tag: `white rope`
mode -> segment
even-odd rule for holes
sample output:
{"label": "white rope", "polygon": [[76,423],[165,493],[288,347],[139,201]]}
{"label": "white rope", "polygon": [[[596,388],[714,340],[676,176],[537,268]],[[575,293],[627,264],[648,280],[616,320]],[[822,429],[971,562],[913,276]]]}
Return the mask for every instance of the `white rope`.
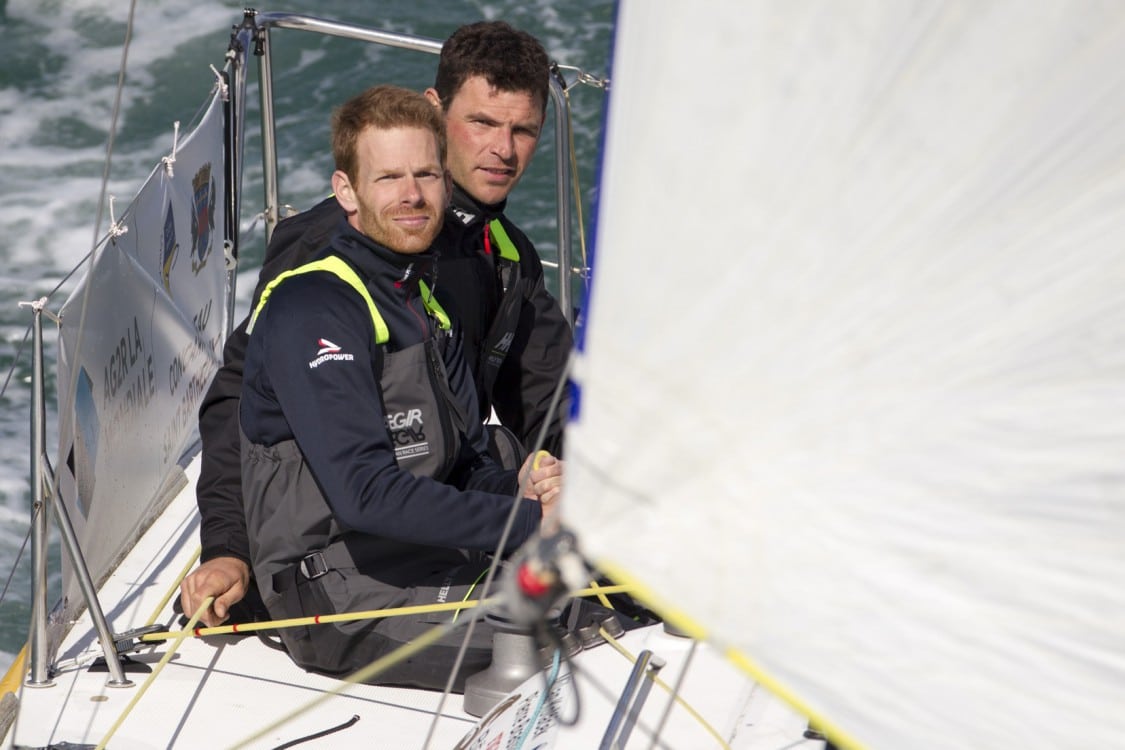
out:
{"label": "white rope", "polygon": [[220,95],[224,102],[229,101],[229,87],[220,71],[212,64],[208,65],[216,78],[218,88]]}
{"label": "white rope", "polygon": [[225,267],[227,271],[232,271],[237,268],[238,262],[234,254],[234,245],[230,240],[226,240],[223,245],[223,249],[225,262]]}
{"label": "white rope", "polygon": [[115,196],[109,195],[109,202],[110,227],[108,233],[110,238],[115,239],[127,233],[129,228],[122,222],[117,221],[114,214],[114,208]]}
{"label": "white rope", "polygon": [[176,160],[176,153],[178,146],[178,142],[180,121],[174,121],[174,130],[172,151],[170,155],[162,158],[161,160],[164,165],[169,178],[174,177],[174,171],[173,166]]}

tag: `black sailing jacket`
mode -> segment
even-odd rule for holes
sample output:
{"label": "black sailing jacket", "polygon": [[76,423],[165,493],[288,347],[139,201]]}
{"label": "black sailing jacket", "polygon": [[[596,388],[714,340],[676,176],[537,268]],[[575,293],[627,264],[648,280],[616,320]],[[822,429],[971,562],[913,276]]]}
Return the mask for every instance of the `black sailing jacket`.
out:
{"label": "black sailing jacket", "polygon": [[[502,214],[504,206],[481,207],[455,185],[452,208],[446,213],[444,228],[434,244],[437,255],[434,291],[440,302],[462,327],[466,359],[473,371],[481,417],[486,418],[491,410],[531,449],[543,425],[548,425],[544,447],[560,456],[566,403],[549,413],[548,407],[573,344],[572,332],[555,299],[545,289],[540,259],[529,239]],[[204,451],[196,496],[201,515],[202,561],[225,555],[249,561],[249,546],[242,509],[238,406],[247,341],[245,320],[232,333],[224,348],[224,364],[213,380],[200,408],[200,431]],[[255,306],[264,286],[280,273],[308,262],[327,245],[344,213],[334,198],[328,198],[313,208],[280,222],[271,239],[253,298]],[[511,286],[510,293],[521,295],[512,331],[492,330],[504,296],[502,266],[495,253],[485,255],[484,226],[494,218],[499,218],[519,252],[518,277],[523,282]],[[490,350],[508,334],[510,343],[491,390],[485,393],[485,366]]]}

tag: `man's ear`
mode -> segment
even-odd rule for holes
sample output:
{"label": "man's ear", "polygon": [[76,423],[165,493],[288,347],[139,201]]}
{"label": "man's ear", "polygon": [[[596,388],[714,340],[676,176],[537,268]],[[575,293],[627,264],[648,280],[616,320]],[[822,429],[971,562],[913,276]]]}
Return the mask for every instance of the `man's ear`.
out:
{"label": "man's ear", "polygon": [[439,95],[435,88],[431,87],[425,90],[424,95],[440,112],[442,108],[441,100]]}
{"label": "man's ear", "polygon": [[334,193],[338,202],[349,215],[355,213],[358,208],[358,203],[354,189],[347,175],[342,170],[337,170],[333,172],[331,181]]}

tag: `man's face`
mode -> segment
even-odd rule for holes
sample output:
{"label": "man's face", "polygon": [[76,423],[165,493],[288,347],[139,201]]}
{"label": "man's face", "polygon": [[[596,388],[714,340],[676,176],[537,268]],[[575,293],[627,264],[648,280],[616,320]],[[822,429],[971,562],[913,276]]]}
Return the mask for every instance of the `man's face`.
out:
{"label": "man's face", "polygon": [[375,241],[399,253],[414,254],[427,250],[439,232],[450,189],[449,175],[440,164],[437,139],[429,130],[418,128],[399,128],[379,130],[369,126],[357,139],[358,173],[354,184],[341,170],[333,173],[333,186],[338,200],[348,214],[348,223]]}
{"label": "man's face", "polygon": [[543,126],[543,107],[527,92],[507,92],[496,90],[481,76],[469,77],[453,96],[445,112],[448,147],[448,165],[454,181],[480,203],[493,204],[504,200],[520,179],[534,152]]}

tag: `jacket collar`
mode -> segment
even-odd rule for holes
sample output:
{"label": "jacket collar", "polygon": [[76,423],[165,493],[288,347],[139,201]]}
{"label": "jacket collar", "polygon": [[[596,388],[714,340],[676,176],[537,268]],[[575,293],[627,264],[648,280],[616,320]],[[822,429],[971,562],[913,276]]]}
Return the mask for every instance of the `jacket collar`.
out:
{"label": "jacket collar", "polygon": [[501,216],[506,206],[506,200],[491,205],[479,203],[458,185],[454,183],[451,203],[446,215],[448,220],[451,213],[463,226],[469,226],[478,222],[487,222]]}
{"label": "jacket collar", "polygon": [[423,278],[432,278],[436,254],[433,248],[417,254],[403,254],[395,252],[372,240],[349,224],[346,219],[342,219],[337,234],[337,238],[330,251],[343,257],[372,281],[401,282]]}

